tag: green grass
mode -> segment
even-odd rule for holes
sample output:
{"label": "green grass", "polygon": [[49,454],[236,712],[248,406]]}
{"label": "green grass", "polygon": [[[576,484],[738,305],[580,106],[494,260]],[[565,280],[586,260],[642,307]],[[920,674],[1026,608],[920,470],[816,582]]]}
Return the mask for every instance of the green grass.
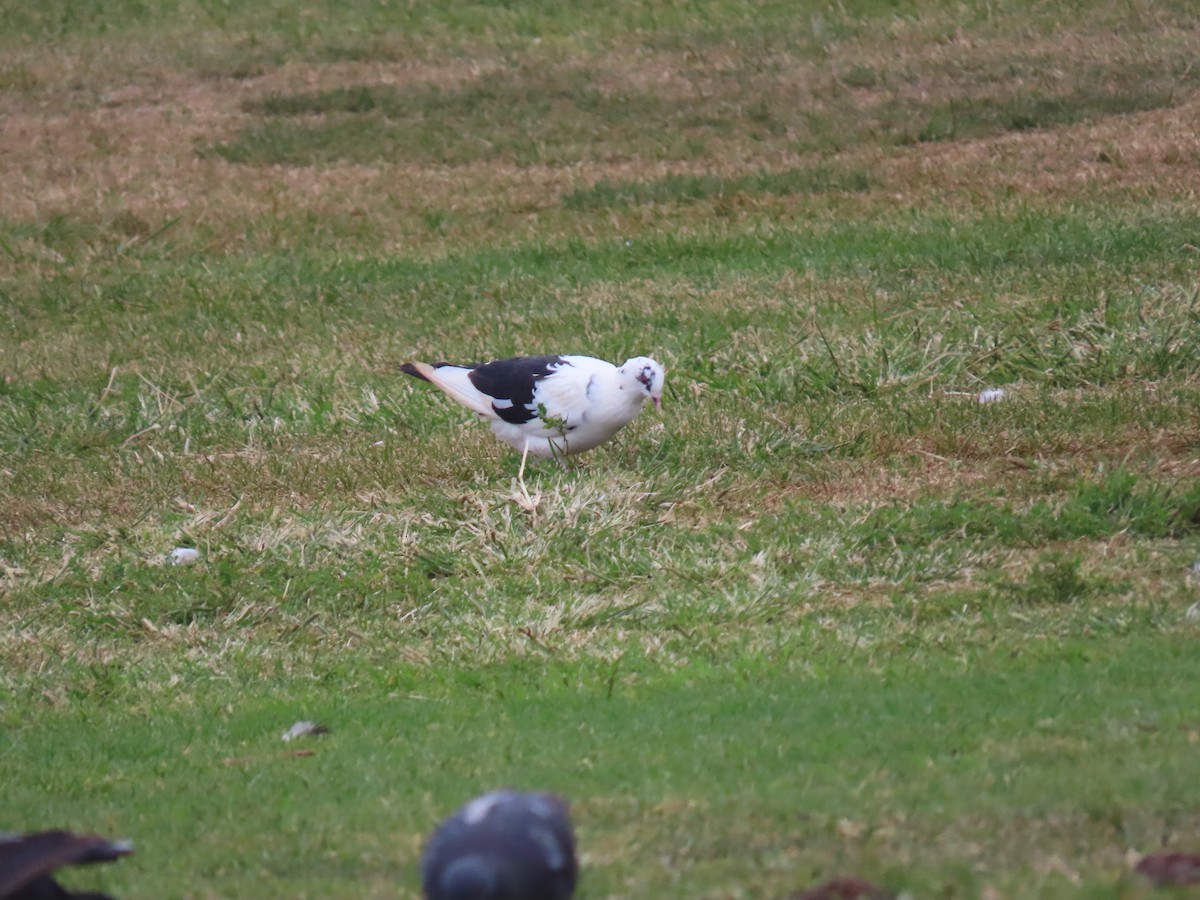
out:
{"label": "green grass", "polygon": [[632,181],[614,182],[603,180],[588,188],[574,191],[563,197],[563,205],[572,211],[655,203],[688,203],[711,199],[756,194],[785,195],[839,191],[866,191],[871,183],[869,174],[860,170],[843,174],[834,172],[825,167],[814,167],[809,169],[791,169],[779,172],[761,172],[751,175],[728,178],[714,175],[698,176],[673,175],[647,182]]}
{"label": "green grass", "polygon": [[[0,156],[0,782],[5,788],[0,830],[67,826],[134,838],[136,857],[70,878],[127,897],[416,897],[421,843],[437,821],[472,794],[501,785],[554,788],[572,799],[584,858],[580,897],[782,897],[836,874],[856,873],[915,897],[1148,897],[1129,862],[1151,849],[1198,849],[1196,563],[1200,558],[1200,298],[1196,285],[1196,34],[1188,4],[850,2],[828,5],[624,2],[586,11],[562,4],[0,3],[0,113],[15,140]],[[397,371],[399,362],[563,351],[660,358],[669,372],[666,402],[570,468],[534,464],[519,488],[516,457],[449,400]],[[279,736],[303,717],[328,722],[333,734],[294,745]],[[201,551],[194,566],[169,564],[179,546]]]}
{"label": "green grass", "polygon": [[[1087,844],[1100,838],[1115,848],[1195,827],[1190,771],[1192,718],[1143,705],[1149,689],[1166,705],[1188,703],[1197,669],[1189,641],[1133,639],[1114,657],[1102,642],[1075,639],[1011,652],[983,645],[959,654],[932,653],[922,663],[894,650],[831,652],[814,633],[777,634],[771,658],[703,654],[670,676],[634,650],[610,663],[569,665],[541,662],[480,668],[468,677],[418,675],[407,666],[353,674],[370,680],[342,692],[325,689],[352,674],[336,667],[281,692],[248,696],[230,707],[218,686],[197,685],[190,704],[87,685],[78,711],[36,731],[53,750],[25,764],[43,775],[9,791],[10,802],[42,804],[48,816],[75,816],[73,797],[89,796],[92,821],[144,833],[139,855],[103,874],[103,885],[117,893],[178,891],[179,869],[152,864],[186,841],[199,896],[237,895],[251,882],[269,883],[288,897],[343,893],[351,879],[363,895],[417,891],[416,872],[403,858],[415,854],[443,798],[503,784],[546,785],[578,797],[574,811],[583,848],[598,862],[585,870],[582,892],[588,897],[632,893],[710,895],[751,881],[767,892],[784,892],[826,871],[850,867],[922,896],[944,889],[948,874],[985,846],[1042,860],[1095,852]],[[289,757],[277,736],[300,714],[333,723],[333,734],[308,744],[315,757]],[[1124,860],[1110,850],[1101,869],[1085,876],[1092,896],[1112,896]],[[1109,757],[1115,774],[1098,789],[1083,767],[1097,747]],[[157,783],[176,785],[171,801],[129,810],[131,801]],[[877,847],[908,854],[907,867],[881,861]],[[1070,890],[1066,877],[1049,872],[1044,889]],[[97,756],[107,761],[103,774],[92,774]],[[17,726],[17,745],[33,729]]]}
{"label": "green grass", "polygon": [[[930,77],[931,85],[950,77],[971,88],[937,104],[912,97],[914,76],[900,74],[869,85],[882,98],[865,109],[844,83],[822,81],[811,94],[801,93],[770,58],[749,57],[741,68],[707,84],[698,70],[686,74],[705,85],[699,95],[624,83],[623,73],[549,62],[505,68],[449,88],[422,82],[408,87],[357,85],[313,93],[269,94],[244,105],[259,116],[233,139],[205,149],[234,163],[303,166],[341,161],[367,163],[386,159],[449,164],[496,161],[525,166],[650,158],[694,162],[739,139],[752,141],[766,152],[818,151],[825,154],[867,144],[901,144],[962,139],[1097,120],[1112,116],[1172,107],[1197,86],[1190,58],[1172,59],[1164,73],[1161,60],[1100,67],[1082,59],[1064,76],[1059,59],[1048,57],[1013,66],[1005,74],[951,71]],[[759,189],[792,194],[779,183],[760,184]],[[855,190],[866,186],[861,174],[849,181]],[[721,193],[710,185],[700,196]],[[696,188],[679,192],[694,200]],[[654,185],[643,188],[653,198]]]}

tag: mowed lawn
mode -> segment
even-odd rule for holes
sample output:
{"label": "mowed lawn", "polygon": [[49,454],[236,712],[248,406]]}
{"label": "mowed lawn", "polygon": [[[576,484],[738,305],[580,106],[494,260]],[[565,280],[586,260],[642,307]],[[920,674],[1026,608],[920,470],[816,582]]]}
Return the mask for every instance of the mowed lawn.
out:
{"label": "mowed lawn", "polygon": [[[1194,4],[1179,2],[752,2],[478,3],[0,0],[0,832],[62,826],[134,839],[136,856],[68,879],[124,898],[416,898],[422,843],[438,820],[472,795],[499,786],[554,789],[571,799],[583,863],[579,898],[786,898],[821,880],[851,873],[916,898],[1137,898],[1161,894],[1132,871],[1145,852],[1200,851],[1200,46]],[[669,370],[665,403],[569,467],[535,463],[517,485],[518,457],[442,395],[398,372],[401,362],[562,352],[658,358]],[[332,733],[285,744],[280,735],[301,718],[327,723]],[[170,564],[177,547],[200,551],[193,565]]]}

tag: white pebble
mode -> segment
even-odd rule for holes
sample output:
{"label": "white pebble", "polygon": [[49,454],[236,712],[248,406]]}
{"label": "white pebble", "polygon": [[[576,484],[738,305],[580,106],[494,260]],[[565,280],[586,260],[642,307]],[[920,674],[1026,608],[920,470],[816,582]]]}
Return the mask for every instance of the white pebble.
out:
{"label": "white pebble", "polygon": [[173,565],[184,565],[193,563],[200,559],[201,555],[200,551],[193,548],[184,547],[174,548],[170,555],[170,560]]}
{"label": "white pebble", "polygon": [[1005,391],[1001,388],[989,388],[980,392],[978,396],[978,402],[983,404],[996,402],[1002,400],[1006,396]]}

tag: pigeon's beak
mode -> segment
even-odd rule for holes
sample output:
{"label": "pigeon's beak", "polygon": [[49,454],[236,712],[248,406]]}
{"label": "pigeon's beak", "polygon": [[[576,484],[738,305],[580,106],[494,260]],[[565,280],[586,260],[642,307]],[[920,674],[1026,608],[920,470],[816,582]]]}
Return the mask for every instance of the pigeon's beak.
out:
{"label": "pigeon's beak", "polygon": [[651,395],[651,399],[656,409],[657,410],[661,411],[661,396]]}

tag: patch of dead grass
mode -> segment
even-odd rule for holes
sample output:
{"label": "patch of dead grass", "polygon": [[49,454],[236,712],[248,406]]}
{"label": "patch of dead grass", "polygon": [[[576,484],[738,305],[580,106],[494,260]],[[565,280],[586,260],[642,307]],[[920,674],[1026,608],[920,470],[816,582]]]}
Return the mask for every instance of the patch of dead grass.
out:
{"label": "patch of dead grass", "polygon": [[[213,80],[160,68],[140,78],[99,88],[93,104],[11,94],[0,107],[0,217],[33,223],[57,214],[110,224],[121,213],[144,223],[149,230],[181,216],[188,226],[172,233],[173,242],[199,241],[206,252],[234,252],[247,234],[275,216],[310,216],[313,230],[324,227],[387,251],[435,252],[446,243],[421,220],[430,209],[458,213],[458,241],[522,229],[524,234],[595,227],[555,212],[564,192],[600,180],[657,179],[669,174],[735,175],[811,164],[812,154],[796,151],[790,138],[764,141],[742,135],[712,136],[709,151],[691,160],[622,159],[584,162],[568,168],[482,162],[450,168],[391,161],[376,164],[269,168],[233,165],[196,150],[229,138],[252,120],[242,105],[269,93],[354,86],[432,84],[449,90],[486,78],[504,68],[494,57],[312,65],[286,64],[253,78]],[[680,101],[748,92],[779,103],[806,105],[838,116],[847,97],[866,112],[890,97],[927,106],[965,95],[977,81],[992,91],[1013,89],[1001,74],[1019,58],[1054,86],[1114,59],[1151,66],[1159,59],[1144,48],[1145,34],[1055,33],[1052,37],[992,36],[931,44],[919,30],[906,36],[891,34],[837,46],[831,63],[781,56],[749,61],[735,45],[718,45],[702,59],[679,51],[619,47],[572,63],[596,72],[595,87],[602,92],[653,91]],[[867,215],[894,205],[923,206],[931,196],[967,207],[1010,193],[1030,203],[1107,195],[1195,204],[1200,142],[1193,124],[1200,112],[1200,101],[1180,90],[1176,107],[1051,129],[899,148],[868,143],[845,146],[836,153],[840,165],[872,171],[880,186],[864,196],[836,200]],[[1159,51],[1170,59],[1187,51],[1195,34],[1166,24],[1155,37]],[[840,89],[834,72],[868,66],[886,74],[879,86]],[[724,204],[734,217],[812,207],[811,198],[773,198],[742,211]],[[617,228],[637,227],[642,213],[631,211],[616,216]],[[712,203],[679,215],[682,222],[711,215]],[[103,75],[87,75],[101,87]],[[30,77],[42,83],[40,67]]]}
{"label": "patch of dead grass", "polygon": [[1085,199],[1123,195],[1131,199],[1164,200],[1184,206],[1196,202],[1200,168],[1200,140],[1191,124],[1200,113],[1200,99],[1183,102],[1178,107],[1105,119],[1051,130],[1036,130],[962,141],[927,144],[879,156],[878,163],[886,173],[881,179],[897,201],[917,204],[920,197],[946,191],[967,200],[982,193],[993,195],[1009,192],[1027,201]]}

